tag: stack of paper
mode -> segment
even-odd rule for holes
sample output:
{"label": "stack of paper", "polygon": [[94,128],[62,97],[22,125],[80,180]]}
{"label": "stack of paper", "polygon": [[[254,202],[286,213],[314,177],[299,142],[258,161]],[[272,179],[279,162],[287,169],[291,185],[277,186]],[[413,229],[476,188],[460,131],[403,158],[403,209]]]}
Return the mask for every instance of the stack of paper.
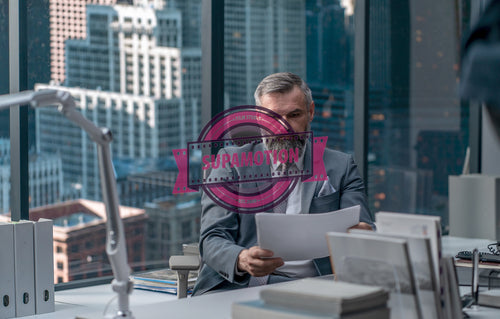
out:
{"label": "stack of paper", "polygon": [[[138,289],[169,293],[172,294],[177,294],[177,272],[169,269],[161,269],[146,272],[133,276],[132,280],[134,284],[134,288]],[[188,293],[190,293],[196,281],[198,274],[196,271],[192,271],[189,273],[188,284]]]}
{"label": "stack of paper", "polygon": [[351,227],[359,223],[360,210],[360,206],[357,205],[343,209],[326,213],[310,214],[295,214],[297,215],[266,213],[257,213],[255,219],[257,230],[258,246],[263,249],[267,249],[273,251],[275,257],[280,257],[285,261],[305,260],[325,257],[329,256],[328,247],[325,240],[325,233],[329,231],[341,232],[345,232]]}
{"label": "stack of paper", "polygon": [[379,287],[373,287],[329,280],[313,278],[308,278],[282,284],[270,286],[262,290],[260,294],[260,300],[234,303],[232,307],[232,319],[259,318],[280,318],[284,319],[301,318],[339,318],[348,319],[367,318],[382,319],[389,318],[390,312],[387,307],[388,295],[387,291]]}

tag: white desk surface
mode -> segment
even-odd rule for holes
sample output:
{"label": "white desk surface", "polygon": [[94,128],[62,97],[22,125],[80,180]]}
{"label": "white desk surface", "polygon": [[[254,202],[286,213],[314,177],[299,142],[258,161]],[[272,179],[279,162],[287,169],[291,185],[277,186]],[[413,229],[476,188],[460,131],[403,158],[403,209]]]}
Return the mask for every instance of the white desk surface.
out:
{"label": "white desk surface", "polygon": [[[259,291],[264,287],[252,287],[226,292],[210,294],[202,296],[177,300],[174,295],[138,290],[134,290],[130,298],[130,307],[136,319],[156,318],[186,318],[227,319],[231,318],[231,303],[238,301],[259,299]],[[25,317],[23,318],[52,319],[73,318],[77,316],[85,318],[104,318],[103,313],[106,305],[115,295],[111,290],[110,284],[60,291],[56,292],[56,312],[47,314]],[[462,250],[470,250],[476,247],[481,248],[494,241],[488,240],[467,239],[452,237],[443,237],[443,253],[453,255]],[[466,310],[471,318],[500,318],[500,309],[481,307],[477,310]],[[116,298],[109,307],[108,312],[114,311],[116,304]]]}

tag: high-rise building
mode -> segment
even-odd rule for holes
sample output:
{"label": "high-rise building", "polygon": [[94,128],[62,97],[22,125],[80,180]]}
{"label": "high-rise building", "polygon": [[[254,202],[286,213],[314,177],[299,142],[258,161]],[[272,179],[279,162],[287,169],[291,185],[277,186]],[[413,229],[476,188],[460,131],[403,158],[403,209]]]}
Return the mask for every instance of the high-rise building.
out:
{"label": "high-rise building", "polygon": [[201,205],[199,193],[189,194],[159,198],[145,205],[145,210],[148,217],[146,232],[146,259],[149,262],[157,262],[161,265],[165,265],[170,256],[182,253],[182,245],[188,243],[196,242],[199,240],[200,218]]}
{"label": "high-rise building", "polygon": [[315,136],[328,136],[327,147],[345,152],[353,149],[353,122],[353,97],[352,90],[347,87],[340,87],[323,84],[309,85],[312,92],[315,105],[315,114],[314,119],[311,123],[311,129]]}
{"label": "high-rise building", "polygon": [[172,193],[178,174],[178,168],[173,158],[158,158],[154,159],[150,158],[143,159],[121,158],[117,158],[113,160],[116,177],[118,195],[121,200],[122,205],[143,208],[145,203],[152,202],[156,199]]}
{"label": "high-rise building", "polygon": [[348,37],[353,36],[348,33],[349,25],[349,17],[346,13],[345,8],[341,6],[341,0],[306,0],[306,7],[305,7],[307,38],[306,42],[307,46],[307,81],[309,85],[316,84],[316,86],[324,85],[341,87],[352,86],[349,80],[348,72],[353,72],[353,66],[349,64],[350,44]]}
{"label": "high-rise building", "polygon": [[[172,150],[187,144],[181,144],[186,138],[191,130],[186,129],[189,125],[180,123],[181,113],[185,113],[186,109],[180,99],[154,99],[149,97],[74,88],[68,88],[51,85],[40,84],[36,86],[36,90],[49,89],[67,90],[75,99],[77,107],[82,114],[98,126],[111,128],[114,139],[110,145],[114,158],[131,158],[140,159],[168,157],[172,155]],[[66,182],[70,188],[80,188],[82,198],[101,199],[100,191],[99,172],[95,143],[89,139],[84,131],[65,118],[54,109],[46,108],[36,109],[37,129],[37,149],[50,153],[60,152]],[[183,118],[189,121],[185,114]]]}
{"label": "high-rise building", "polygon": [[[77,106],[87,118],[97,125],[110,128],[115,136],[111,145],[114,158],[142,159],[164,158],[172,155],[172,149],[187,147],[187,142],[197,139],[200,130],[201,80],[201,48],[182,48],[182,22],[180,10],[169,8],[163,8],[163,1],[137,1],[135,5],[118,4],[113,6],[91,5],[87,6],[88,27],[86,40],[67,40],[66,52],[67,62],[67,88],[59,85],[37,85],[37,90],[48,88],[68,90],[76,100]],[[67,189],[80,188],[84,198],[100,200],[98,165],[93,144],[79,128],[49,109],[38,109],[37,114],[37,148],[51,153],[61,149],[66,183],[71,185]]]}
{"label": "high-rise building", "polygon": [[306,51],[305,16],[304,12],[305,0],[226,0],[225,5],[224,34],[225,38],[224,77],[225,92],[228,96],[230,106],[254,104],[253,94],[258,83],[269,74],[281,71],[289,71],[306,78]]}
{"label": "high-rise building", "polygon": [[126,5],[104,6],[93,5],[87,7],[89,23],[87,40],[79,40],[67,41],[66,47],[67,53],[67,79],[66,86],[117,92],[136,95],[141,95],[167,99],[181,97],[181,14],[178,10],[161,11],[152,9],[148,7],[138,7]]}
{"label": "high-rise building", "polygon": [[176,8],[180,10],[182,14],[182,48],[201,48],[201,4],[202,0],[170,0],[171,6]]}
{"label": "high-rise building", "polygon": [[51,79],[59,83],[64,83],[65,77],[65,44],[67,39],[85,39],[87,23],[86,14],[86,4],[92,4],[111,5],[116,3],[117,0],[50,0],[49,6],[50,12],[50,35]]}
{"label": "high-rise building", "polygon": [[[28,166],[29,168],[29,186],[30,198],[29,207],[31,208],[58,202],[63,201],[63,174],[61,156],[57,153],[48,153],[42,154],[38,153],[36,154],[30,154]],[[10,182],[11,171],[10,166],[10,143],[9,139],[0,139],[0,185],[1,189],[0,194],[0,213],[7,213],[10,209],[10,191],[11,187]]]}
{"label": "high-rise building", "polygon": [[306,18],[307,46],[307,82],[312,92],[313,99],[315,103],[315,117],[310,127],[316,136],[328,136],[327,147],[344,151],[351,151],[353,147],[353,83],[352,79],[353,69],[352,62],[353,31],[352,14],[340,0],[306,0],[305,14]]}
{"label": "high-rise building", "polygon": [[371,191],[372,199],[369,204],[372,212],[385,211],[404,212],[408,213],[427,214],[435,213],[435,207],[433,207],[433,197],[432,191],[433,185],[433,174],[432,170],[424,169],[414,169],[406,167],[402,167],[392,166],[393,167],[370,165],[368,175],[368,186]]}
{"label": "high-rise building", "polygon": [[[368,194],[371,202],[380,204],[377,208],[396,211],[401,210],[412,213],[426,213],[442,216],[443,225],[447,224],[447,207],[448,175],[460,174],[462,160],[465,155],[466,137],[458,131],[467,131],[463,126],[464,115],[456,95],[457,73],[459,63],[457,37],[448,35],[458,32],[456,15],[450,14],[458,9],[450,2],[443,2],[433,10],[428,9],[432,1],[382,0],[372,0],[370,4],[370,42],[369,46],[370,66],[370,83],[369,100],[370,108],[369,145],[369,159],[372,165],[394,178],[378,179],[371,173],[369,179],[374,176],[374,180],[369,182]],[[394,177],[394,172],[404,173],[406,177],[416,172],[418,177],[425,170],[431,174],[432,183],[426,183],[428,188],[425,192],[417,190],[416,205],[407,205],[413,202],[398,193],[397,185],[403,180]]]}

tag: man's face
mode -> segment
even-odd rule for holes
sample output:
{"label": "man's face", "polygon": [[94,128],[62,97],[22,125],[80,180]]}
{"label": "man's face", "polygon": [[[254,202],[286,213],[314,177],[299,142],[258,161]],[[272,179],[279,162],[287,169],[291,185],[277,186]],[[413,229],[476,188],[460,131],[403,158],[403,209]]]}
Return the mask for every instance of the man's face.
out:
{"label": "man's face", "polygon": [[312,102],[308,110],[305,104],[305,98],[300,88],[296,86],[292,91],[285,93],[274,93],[266,94],[260,97],[261,106],[269,109],[281,115],[291,126],[295,132],[302,132],[310,130],[310,122],[312,121],[314,114],[314,103]]}

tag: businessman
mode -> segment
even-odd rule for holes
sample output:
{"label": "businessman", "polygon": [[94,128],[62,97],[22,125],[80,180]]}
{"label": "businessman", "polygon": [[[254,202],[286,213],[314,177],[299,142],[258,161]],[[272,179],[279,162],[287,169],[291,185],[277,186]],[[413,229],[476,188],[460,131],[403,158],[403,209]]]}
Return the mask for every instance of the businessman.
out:
{"label": "businessman", "polygon": [[[329,257],[311,260],[284,262],[280,257],[273,257],[273,252],[259,248],[257,244],[254,214],[240,214],[229,211],[215,204],[207,195],[203,193],[200,239],[200,252],[203,264],[193,292],[195,296],[210,292],[221,291],[321,275],[332,274]],[[357,205],[361,206],[360,223],[352,228],[371,229],[372,219],[368,209],[364,185],[351,155],[325,148],[324,161],[328,180],[317,182],[299,182],[283,205],[274,209],[280,209],[279,213],[296,214],[323,213]],[[268,76],[261,81],[254,94],[256,104],[279,114],[288,122],[295,132],[310,131],[310,124],[314,117],[314,104],[310,90],[305,82],[297,75],[290,73],[276,73]],[[299,169],[308,159],[306,149],[309,144],[294,140],[286,141],[273,140],[259,145],[268,149],[300,148]],[[272,165],[271,170],[280,170],[276,165]]]}

